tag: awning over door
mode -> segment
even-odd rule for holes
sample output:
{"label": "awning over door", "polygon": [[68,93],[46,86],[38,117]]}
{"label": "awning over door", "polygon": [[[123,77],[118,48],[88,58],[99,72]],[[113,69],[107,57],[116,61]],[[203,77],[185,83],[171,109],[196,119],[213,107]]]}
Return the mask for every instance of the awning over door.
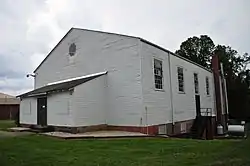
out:
{"label": "awning over door", "polygon": [[79,85],[96,78],[101,76],[107,74],[107,72],[100,72],[102,73],[97,73],[84,76],[78,77],[73,78],[59,81],[50,83],[45,86],[42,87],[17,96],[18,97],[24,98],[27,97],[42,95],[46,95],[47,93],[54,92],[66,91],[71,89]]}

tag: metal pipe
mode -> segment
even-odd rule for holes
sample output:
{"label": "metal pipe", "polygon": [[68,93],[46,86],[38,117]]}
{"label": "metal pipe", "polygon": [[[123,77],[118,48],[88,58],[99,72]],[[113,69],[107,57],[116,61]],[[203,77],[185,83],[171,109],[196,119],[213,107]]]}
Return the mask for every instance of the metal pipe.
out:
{"label": "metal pipe", "polygon": [[227,131],[228,127],[228,101],[227,96],[226,81],[224,75],[224,70],[223,65],[224,64],[220,63],[221,71],[221,84],[222,88],[221,88],[222,90],[223,107],[224,106],[223,108],[225,112],[225,120],[224,118],[225,122],[224,122],[225,124],[225,128]]}
{"label": "metal pipe", "polygon": [[221,63],[220,62],[221,69],[222,83],[223,83],[222,86],[224,94],[225,109],[226,114],[228,114],[228,107],[227,94],[226,83],[225,79],[224,72],[223,64]]}

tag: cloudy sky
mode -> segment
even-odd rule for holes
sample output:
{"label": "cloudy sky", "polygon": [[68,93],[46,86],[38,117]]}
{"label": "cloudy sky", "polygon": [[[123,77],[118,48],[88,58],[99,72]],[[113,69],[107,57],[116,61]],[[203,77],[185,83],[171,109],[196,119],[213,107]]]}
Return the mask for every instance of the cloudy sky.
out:
{"label": "cloudy sky", "polygon": [[141,37],[164,47],[172,51],[178,49],[180,43],[189,37],[196,35],[207,34],[214,40],[215,44],[224,44],[229,45],[241,53],[247,52],[250,53],[250,0],[148,0],[106,0],[105,1],[98,0],[1,0],[0,11],[0,91],[14,95],[24,92],[33,88],[33,78],[26,78],[26,74],[32,72],[48,53],[71,27],[76,27],[120,33]]}

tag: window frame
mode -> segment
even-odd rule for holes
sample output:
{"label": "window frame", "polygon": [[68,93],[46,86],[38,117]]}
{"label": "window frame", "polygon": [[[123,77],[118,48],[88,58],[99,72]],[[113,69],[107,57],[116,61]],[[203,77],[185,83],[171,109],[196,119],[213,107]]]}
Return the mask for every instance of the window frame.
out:
{"label": "window frame", "polygon": [[[196,71],[195,73],[194,71],[193,76],[194,90],[195,94],[199,94],[200,93],[199,84],[199,75]],[[197,76],[197,80],[195,78],[195,74]],[[196,80],[197,81],[197,85],[196,82]],[[196,92],[196,90],[197,90],[197,91]]]}
{"label": "window frame", "polygon": [[[154,82],[152,83],[154,83],[154,87],[155,91],[164,91],[164,83],[163,68],[163,60],[159,58],[153,57],[153,66],[152,64],[153,68],[153,78]],[[155,72],[155,61],[157,61],[161,62],[161,71],[160,69],[161,73],[161,89],[156,87],[156,76],[157,76]]]}
{"label": "window frame", "polygon": [[[177,66],[177,78],[178,92],[184,94],[185,92],[185,83],[184,72],[184,68],[181,66]],[[183,83],[182,87],[183,89],[181,92],[180,88],[180,84],[179,73],[179,69],[182,69],[182,85]]]}

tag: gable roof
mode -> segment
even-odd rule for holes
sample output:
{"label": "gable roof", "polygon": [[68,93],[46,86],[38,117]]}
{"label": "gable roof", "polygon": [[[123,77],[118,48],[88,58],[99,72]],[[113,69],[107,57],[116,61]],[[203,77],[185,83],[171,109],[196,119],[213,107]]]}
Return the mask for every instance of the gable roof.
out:
{"label": "gable roof", "polygon": [[36,89],[31,91],[17,96],[18,97],[22,97],[20,98],[27,97],[42,95],[46,95],[47,93],[61,91],[66,91],[79,85],[84,83],[101,76],[107,74],[107,72],[100,72],[102,73],[97,73],[83,76],[59,81],[50,83],[45,86]]}
{"label": "gable roof", "polygon": [[137,39],[143,42],[159,49],[173,55],[177,57],[193,64],[210,72],[212,71],[207,68],[199,64],[188,59],[178,55],[164,48],[149,41],[139,37],[127,35],[115,33],[100,31],[96,30],[92,30],[80,28],[76,28],[72,27],[63,37],[56,45],[48,54],[38,66],[33,72],[34,74],[44,62],[55,49],[66,37],[73,29],[78,30],[93,32],[109,34],[113,35],[117,35],[131,38]]}
{"label": "gable roof", "polygon": [[71,28],[63,37],[56,45],[48,54],[37,67],[33,72],[34,74],[36,72],[45,61],[49,56],[55,49],[55,47],[56,49],[59,45],[66,37],[72,30],[74,28]]}

